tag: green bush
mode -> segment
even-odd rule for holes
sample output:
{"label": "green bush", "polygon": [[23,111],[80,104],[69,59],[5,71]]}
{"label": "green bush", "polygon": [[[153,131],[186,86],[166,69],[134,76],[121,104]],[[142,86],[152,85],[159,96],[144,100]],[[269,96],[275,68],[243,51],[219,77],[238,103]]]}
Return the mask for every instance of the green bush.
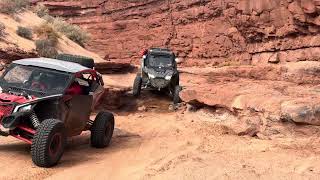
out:
{"label": "green bush", "polygon": [[80,26],[70,24],[62,19],[60,18],[56,18],[52,19],[54,20],[50,19],[52,24],[56,29],[56,30],[60,32],[70,39],[71,40],[75,42],[81,46],[85,46],[84,45],[89,39],[89,35],[79,27]]}
{"label": "green bush", "polygon": [[58,51],[56,49],[56,44],[54,43],[49,39],[40,39],[35,42],[37,53],[38,51],[39,56],[44,57],[50,58],[54,58],[58,55]]}
{"label": "green bush", "polygon": [[46,16],[48,16],[49,12],[48,8],[44,5],[42,4],[38,4],[34,9],[34,11],[38,16],[42,18]]}
{"label": "green bush", "polygon": [[46,20],[47,23],[52,25],[56,30],[57,31],[63,34],[68,38],[83,47],[84,45],[90,38],[87,32],[83,31],[79,26],[70,24],[61,18],[56,18],[49,15],[45,15],[45,16],[41,17]]}
{"label": "green bush", "polygon": [[33,33],[31,29],[29,28],[18,26],[18,29],[16,31],[17,34],[22,37],[27,39],[32,40],[33,36]]}
{"label": "green bush", "polygon": [[0,0],[0,12],[3,13],[11,15],[13,15],[20,12],[24,10],[30,5],[30,1],[28,0]]}

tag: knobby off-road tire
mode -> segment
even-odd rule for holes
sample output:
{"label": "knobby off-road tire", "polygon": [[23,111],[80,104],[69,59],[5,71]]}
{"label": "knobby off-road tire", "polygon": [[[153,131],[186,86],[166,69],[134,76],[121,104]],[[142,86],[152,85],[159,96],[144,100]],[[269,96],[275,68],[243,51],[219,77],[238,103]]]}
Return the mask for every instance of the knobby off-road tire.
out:
{"label": "knobby off-road tire", "polygon": [[77,55],[65,54],[60,54],[56,56],[56,59],[65,61],[77,63],[88,68],[93,69],[95,65],[94,62],[94,60],[92,58],[88,57],[81,56]]}
{"label": "knobby off-road tire", "polygon": [[115,122],[114,121],[114,115],[108,112],[100,112],[95,119],[95,120],[91,128],[91,146],[97,148],[104,148],[110,145],[111,139],[113,135]]}
{"label": "knobby off-road tire", "polygon": [[133,96],[138,97],[139,97],[141,93],[142,83],[142,78],[140,76],[136,76],[135,81],[134,79],[133,92]]}
{"label": "knobby off-road tire", "polygon": [[178,84],[177,86],[175,86],[173,93],[173,103],[176,104],[180,103],[181,101],[180,94],[181,88]]}
{"label": "knobby off-road tire", "polygon": [[34,163],[35,164],[40,167],[44,167],[48,168],[53,166],[57,164],[63,155],[66,144],[66,133],[64,124],[62,121],[55,119],[47,119],[42,122],[38,128],[36,133],[32,141],[31,150],[32,159]]}

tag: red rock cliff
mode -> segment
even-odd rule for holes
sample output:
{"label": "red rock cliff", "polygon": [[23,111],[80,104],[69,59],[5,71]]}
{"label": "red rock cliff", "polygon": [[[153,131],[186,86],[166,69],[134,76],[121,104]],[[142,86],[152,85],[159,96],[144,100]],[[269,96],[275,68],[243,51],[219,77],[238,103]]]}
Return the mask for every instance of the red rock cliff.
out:
{"label": "red rock cliff", "polygon": [[88,48],[109,59],[120,60],[138,60],[138,53],[143,47],[158,46],[167,46],[177,52],[178,56],[184,59],[186,65],[203,65],[210,64],[214,65],[269,63],[292,61],[320,60],[320,0],[81,0],[77,1],[65,0],[43,1],[54,15],[63,16],[71,22],[79,25],[88,30],[92,35],[92,39],[88,44]]}

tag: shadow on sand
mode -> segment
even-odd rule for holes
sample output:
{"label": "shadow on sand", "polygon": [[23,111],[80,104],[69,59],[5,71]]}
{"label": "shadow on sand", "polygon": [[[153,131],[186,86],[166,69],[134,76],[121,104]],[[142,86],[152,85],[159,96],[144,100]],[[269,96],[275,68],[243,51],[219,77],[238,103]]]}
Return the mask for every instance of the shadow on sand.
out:
{"label": "shadow on sand", "polygon": [[[112,141],[109,147],[102,149],[98,149],[90,147],[90,132],[84,132],[82,135],[74,137],[68,139],[68,143],[63,156],[58,166],[54,167],[55,168],[71,167],[85,162],[93,161],[97,161],[101,160],[101,156],[107,156],[108,154],[116,152],[123,149],[133,148],[140,145],[140,136],[137,134],[135,134],[118,129],[116,128],[113,136]],[[30,149],[31,151],[31,146],[22,142],[16,141],[12,141],[11,143],[5,144],[0,145],[0,151],[4,153],[20,155],[31,160]]]}

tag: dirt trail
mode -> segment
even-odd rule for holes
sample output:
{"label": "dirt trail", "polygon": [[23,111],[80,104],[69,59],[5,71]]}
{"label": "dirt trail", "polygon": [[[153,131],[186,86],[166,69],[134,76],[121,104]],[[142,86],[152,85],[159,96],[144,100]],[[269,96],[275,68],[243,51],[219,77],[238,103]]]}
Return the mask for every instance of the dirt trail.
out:
{"label": "dirt trail", "polygon": [[[116,130],[110,147],[102,150],[93,149],[89,145],[89,132],[70,140],[66,151],[61,162],[57,167],[50,169],[39,168],[32,164],[29,151],[30,147],[12,138],[1,138],[0,145],[1,174],[0,179],[66,179],[112,179],[258,179],[318,179],[320,172],[320,154],[319,137],[289,137],[275,138],[271,140],[263,140],[250,137],[240,137],[231,134],[229,129],[213,122],[219,120],[219,116],[209,114],[204,111],[189,112],[183,107],[175,112],[169,110],[170,98],[160,98],[158,94],[144,93],[140,100],[133,101],[124,108],[116,112]],[[133,75],[109,77],[110,81],[118,82],[122,80],[129,83]],[[144,103],[145,107],[141,108]]]}

